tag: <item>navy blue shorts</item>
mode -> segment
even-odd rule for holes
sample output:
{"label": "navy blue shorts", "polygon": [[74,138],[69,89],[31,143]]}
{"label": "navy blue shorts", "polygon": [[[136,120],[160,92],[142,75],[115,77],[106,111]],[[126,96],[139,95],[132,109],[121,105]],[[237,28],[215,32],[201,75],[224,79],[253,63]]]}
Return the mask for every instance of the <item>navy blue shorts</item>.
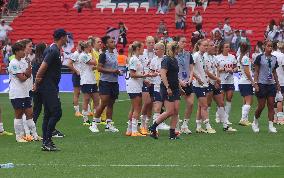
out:
{"label": "navy blue shorts", "polygon": [[99,81],[99,91],[100,95],[107,95],[111,96],[112,99],[117,99],[119,94],[119,86],[118,82],[111,82],[103,81]]}
{"label": "navy blue shorts", "polygon": [[167,89],[166,88],[161,86],[160,94],[161,96],[162,101],[165,101],[166,100],[170,102],[173,102],[177,100],[180,100],[180,93],[179,89],[176,89],[172,90],[172,96],[169,96],[167,92]]}
{"label": "navy blue shorts", "polygon": [[202,87],[194,87],[193,85],[193,90],[197,97],[197,98],[202,97],[206,97],[206,93],[208,92],[208,87],[200,88]]}
{"label": "navy blue shorts", "polygon": [[283,95],[284,91],[284,86],[281,86],[281,92]]}
{"label": "navy blue shorts", "polygon": [[186,87],[182,87],[182,88],[184,91],[186,96],[189,96],[193,93],[192,84],[188,85]]}
{"label": "navy blue shorts", "polygon": [[276,89],[276,88],[275,84],[259,84],[261,83],[258,84],[259,88],[259,92],[255,92],[256,97],[259,98],[275,97],[277,92]]}
{"label": "navy blue shorts", "polygon": [[221,84],[221,90],[224,91],[228,91],[233,90],[234,92],[235,89],[234,84]]}
{"label": "navy blue shorts", "polygon": [[249,96],[253,95],[253,86],[250,84],[239,84],[238,87],[239,85],[239,89],[241,96],[246,97],[244,96]]}
{"label": "navy blue shorts", "polygon": [[80,83],[80,75],[74,74],[72,74],[72,79],[73,87],[80,87],[81,86]]}
{"label": "navy blue shorts", "polygon": [[142,92],[149,92],[149,87],[144,83],[143,82]]}
{"label": "navy blue shorts", "polygon": [[153,94],[153,101],[156,102],[162,102],[162,100],[161,93],[156,91],[154,91]]}
{"label": "navy blue shorts", "polygon": [[31,97],[27,97],[25,98],[21,98],[11,99],[11,102],[14,109],[24,109],[31,108],[32,106],[32,101]]}
{"label": "navy blue shorts", "polygon": [[132,99],[133,99],[137,97],[142,97],[142,93],[128,93],[128,94],[131,100]]}
{"label": "navy blue shorts", "polygon": [[98,92],[97,84],[85,84],[83,85],[82,85],[81,89],[82,93],[90,94]]}
{"label": "navy blue shorts", "polygon": [[208,92],[213,92],[214,97],[216,95],[222,94],[221,93],[221,92],[220,88],[217,89],[213,84],[209,83],[209,87],[207,89]]}

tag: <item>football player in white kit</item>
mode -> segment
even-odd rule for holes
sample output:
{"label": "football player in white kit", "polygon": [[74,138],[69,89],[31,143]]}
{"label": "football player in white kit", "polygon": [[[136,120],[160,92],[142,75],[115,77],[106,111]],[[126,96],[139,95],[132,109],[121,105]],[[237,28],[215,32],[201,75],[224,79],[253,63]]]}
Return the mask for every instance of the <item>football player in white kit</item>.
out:
{"label": "football player in white kit", "polygon": [[228,116],[225,111],[224,104],[224,100],[220,88],[221,81],[219,77],[218,66],[215,55],[216,53],[216,47],[214,46],[214,42],[210,40],[208,40],[208,49],[206,53],[204,55],[206,66],[206,74],[208,75],[209,79],[209,84],[207,96],[208,108],[208,113],[210,113],[210,109],[212,101],[213,98],[217,105],[217,112],[219,117],[223,124],[223,130],[229,132],[233,132],[237,130],[232,128],[233,127],[228,127],[227,122]]}
{"label": "football player in white kit", "polygon": [[[237,61],[235,57],[231,54],[229,53],[230,49],[230,43],[224,42],[226,43],[221,43],[219,47],[218,54],[216,57],[218,64],[218,68],[220,76],[221,82],[221,90],[223,94],[225,99],[226,99],[225,110],[228,115],[229,116],[231,109],[231,104],[235,88],[234,85],[234,78],[233,73],[237,72],[238,68],[237,67]],[[216,123],[220,122],[216,116]],[[226,124],[231,124],[228,117],[228,123]]]}
{"label": "football player in white kit", "polygon": [[251,65],[251,61],[249,57],[246,55],[249,50],[248,44],[244,42],[240,44],[240,55],[238,58],[238,63],[240,71],[239,88],[240,93],[243,98],[242,115],[240,122],[239,120],[239,125],[246,126],[252,125],[251,124],[248,119],[248,117],[252,103],[253,99],[253,88],[256,85],[252,77]]}
{"label": "football player in white kit", "polygon": [[284,88],[284,42],[279,42],[276,44],[274,44],[274,50],[271,54],[277,57],[277,61],[279,66],[276,70],[278,76],[278,80],[281,88],[281,92],[277,94],[275,99],[276,103],[275,114],[274,118],[274,123],[277,123],[283,125],[284,123],[283,103]]}
{"label": "football player in white kit", "polygon": [[96,60],[91,57],[90,53],[92,49],[92,48],[90,44],[84,41],[81,45],[82,52],[79,56],[80,66],[80,80],[81,90],[83,94],[83,104],[82,109],[83,121],[83,125],[89,126],[92,124],[91,123],[88,118],[88,113],[89,115],[88,109],[88,105],[90,101],[90,99],[92,99],[94,104],[94,110],[96,109],[99,103],[99,97],[97,84],[94,73],[93,74],[93,69],[97,64]]}
{"label": "football player in white kit", "polygon": [[[150,90],[150,94],[153,99],[153,113],[154,111],[153,117],[153,121],[154,121],[159,117],[163,103],[162,98],[160,92],[161,77],[160,76],[161,63],[163,59],[165,52],[165,47],[163,43],[156,43],[154,47],[155,53],[156,56],[152,59],[150,65],[150,69],[154,76],[152,80],[152,87],[151,85],[152,90]],[[148,128],[147,124],[146,126],[145,124],[145,128]]]}
{"label": "football player in white kit", "polygon": [[80,55],[82,51],[81,46],[83,42],[84,41],[79,41],[78,43],[77,50],[71,55],[71,59],[69,59],[68,64],[69,69],[73,72],[72,76],[73,90],[73,105],[75,112],[75,116],[78,117],[82,116],[81,111],[80,113],[79,100],[81,86],[80,83],[80,68],[79,55]]}
{"label": "football player in white kit", "polygon": [[144,47],[143,43],[136,41],[132,43],[132,52],[133,54],[131,58],[129,59],[128,66],[129,73],[126,78],[128,80],[126,85],[126,89],[129,96],[131,100],[131,108],[129,113],[129,117],[128,126],[126,133],[126,136],[131,136],[135,137],[140,136],[147,136],[138,132],[138,120],[141,112],[142,106],[142,96],[143,78],[145,77],[149,77],[149,73],[144,73],[143,65],[142,61],[140,57],[143,53]]}
{"label": "football player in white kit", "polygon": [[[198,100],[198,107],[196,117],[196,132],[199,133],[206,133],[213,134],[217,132],[211,127],[209,121],[208,107],[207,100],[207,95],[209,83],[207,74],[206,73],[206,65],[204,57],[205,52],[207,51],[208,45],[208,41],[205,39],[200,39],[196,44],[194,49],[195,53],[193,55],[194,76],[193,85],[193,90]],[[206,128],[205,131],[202,127],[202,123],[204,123]]]}

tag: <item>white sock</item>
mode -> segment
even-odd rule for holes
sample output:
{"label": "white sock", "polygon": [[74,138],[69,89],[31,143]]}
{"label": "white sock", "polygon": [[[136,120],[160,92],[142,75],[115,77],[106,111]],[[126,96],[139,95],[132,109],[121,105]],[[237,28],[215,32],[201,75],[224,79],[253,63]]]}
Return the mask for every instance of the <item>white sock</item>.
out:
{"label": "white sock", "polygon": [[227,123],[228,120],[227,119],[228,117],[225,111],[225,108],[223,107],[218,107],[216,114],[217,116],[217,113],[220,120],[223,124],[223,128],[227,128],[228,124],[227,126]]}
{"label": "white sock", "polygon": [[231,109],[231,102],[226,102],[225,109],[226,112],[229,116]]}
{"label": "white sock", "polygon": [[89,103],[88,106],[88,112],[91,112],[91,108]]}
{"label": "white sock", "polygon": [[254,121],[253,121],[255,125],[258,125],[258,117],[257,119],[254,115]]}
{"label": "white sock", "polygon": [[154,113],[153,116],[153,123],[156,121],[160,114],[161,113]]}
{"label": "white sock", "polygon": [[0,123],[0,132],[4,132],[3,123]]}
{"label": "white sock", "polygon": [[31,135],[31,133],[27,123],[26,115],[24,113],[23,116],[22,115],[24,129],[26,135]]}
{"label": "white sock", "polygon": [[93,122],[100,123],[101,122],[101,118],[95,118],[94,116],[93,121]]}
{"label": "white sock", "polygon": [[[216,118],[219,118],[218,109],[216,113],[215,112]],[[219,107],[218,108],[219,110]]]}
{"label": "white sock", "polygon": [[274,126],[273,125],[273,121],[269,121],[269,128],[273,128]]}
{"label": "white sock", "polygon": [[140,116],[141,122],[141,126],[142,128],[146,128],[146,124],[147,116],[146,115],[142,115]]}
{"label": "white sock", "polygon": [[88,119],[88,111],[82,110],[83,120],[85,123]]}
{"label": "white sock", "polygon": [[196,120],[196,128],[199,129],[200,129],[202,125],[201,126],[202,121],[197,119]]}
{"label": "white sock", "polygon": [[248,116],[251,106],[246,104],[244,106],[243,104],[242,111],[242,119],[244,120],[248,120]]}
{"label": "white sock", "polygon": [[208,115],[209,115],[211,107],[208,107],[207,109]]}
{"label": "white sock", "polygon": [[206,129],[211,129],[212,128],[209,122],[209,119],[207,119],[203,121],[204,125],[205,123]]}
{"label": "white sock", "polygon": [[134,118],[132,118],[132,133],[137,133],[137,131],[138,121]]}
{"label": "white sock", "polygon": [[113,122],[112,119],[106,119],[106,122],[107,124]]}
{"label": "white sock", "polygon": [[16,139],[21,139],[24,135],[25,133],[23,123],[23,119],[16,119],[15,117],[14,122],[14,128],[16,136]]}
{"label": "white sock", "polygon": [[184,119],[183,124],[184,125],[186,125],[187,127],[189,120],[190,119]]}
{"label": "white sock", "polygon": [[28,126],[32,136],[35,138],[36,137],[38,137],[37,130],[36,132],[36,127],[34,122],[33,119],[28,119],[27,121],[26,119],[27,126]]}
{"label": "white sock", "polygon": [[74,107],[75,112],[80,112],[80,110],[79,105],[75,106]]}
{"label": "white sock", "polygon": [[132,132],[132,121],[128,120],[128,123],[127,132]]}

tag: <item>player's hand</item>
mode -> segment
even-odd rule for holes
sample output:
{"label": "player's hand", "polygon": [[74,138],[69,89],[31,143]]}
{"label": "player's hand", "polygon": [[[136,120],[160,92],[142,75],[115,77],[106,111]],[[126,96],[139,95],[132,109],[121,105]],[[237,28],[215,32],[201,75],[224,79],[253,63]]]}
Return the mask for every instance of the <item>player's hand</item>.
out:
{"label": "player's hand", "polygon": [[259,92],[259,88],[258,84],[254,83],[255,92]]}
{"label": "player's hand", "polygon": [[216,82],[215,83],[214,85],[216,89],[219,89],[220,88],[220,84]]}
{"label": "player's hand", "polygon": [[167,90],[168,96],[172,96],[172,94],[173,94],[171,89],[169,87]]}
{"label": "player's hand", "polygon": [[181,86],[180,86],[179,90],[180,88],[180,93],[181,95],[185,95],[185,92]]}
{"label": "player's hand", "polygon": [[221,84],[221,81],[219,77],[216,81],[216,83]]}
{"label": "player's hand", "polygon": [[36,84],[33,84],[32,90],[34,93],[37,89],[37,88]]}
{"label": "player's hand", "polygon": [[181,88],[182,87],[186,87],[187,83],[188,82],[182,81],[180,81]]}
{"label": "player's hand", "polygon": [[79,71],[75,71],[76,74],[79,75],[80,75],[80,72]]}
{"label": "player's hand", "polygon": [[204,83],[201,81],[202,80],[198,78],[197,80],[200,85],[203,86]]}
{"label": "player's hand", "polygon": [[148,80],[144,80],[145,85],[148,87],[152,86],[151,85],[150,81]]}
{"label": "player's hand", "polygon": [[120,73],[120,72],[117,68],[116,71],[115,69],[113,73],[117,74],[118,76]]}

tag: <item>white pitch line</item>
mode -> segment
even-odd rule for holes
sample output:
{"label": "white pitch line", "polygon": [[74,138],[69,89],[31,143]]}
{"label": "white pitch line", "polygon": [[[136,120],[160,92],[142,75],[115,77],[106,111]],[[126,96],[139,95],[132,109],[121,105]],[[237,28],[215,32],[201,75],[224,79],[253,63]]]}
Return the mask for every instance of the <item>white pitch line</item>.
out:
{"label": "white pitch line", "polygon": [[200,165],[196,164],[190,165],[178,165],[172,164],[174,165],[168,164],[170,165],[164,164],[166,165],[160,164],[136,164],[138,165],[132,164],[134,165],[128,164],[112,164],[108,165],[92,164],[84,164],[80,165],[68,164],[35,164],[29,163],[27,164],[15,164],[15,166],[24,167],[28,166],[29,167],[33,167],[37,166],[42,167],[46,167],[50,166],[51,167],[58,166],[62,166],[85,167],[158,167],[162,168],[169,167],[193,167],[199,167],[214,168],[218,167],[219,168],[284,168],[284,165],[221,165],[223,164],[217,165],[213,164],[207,165]]}

